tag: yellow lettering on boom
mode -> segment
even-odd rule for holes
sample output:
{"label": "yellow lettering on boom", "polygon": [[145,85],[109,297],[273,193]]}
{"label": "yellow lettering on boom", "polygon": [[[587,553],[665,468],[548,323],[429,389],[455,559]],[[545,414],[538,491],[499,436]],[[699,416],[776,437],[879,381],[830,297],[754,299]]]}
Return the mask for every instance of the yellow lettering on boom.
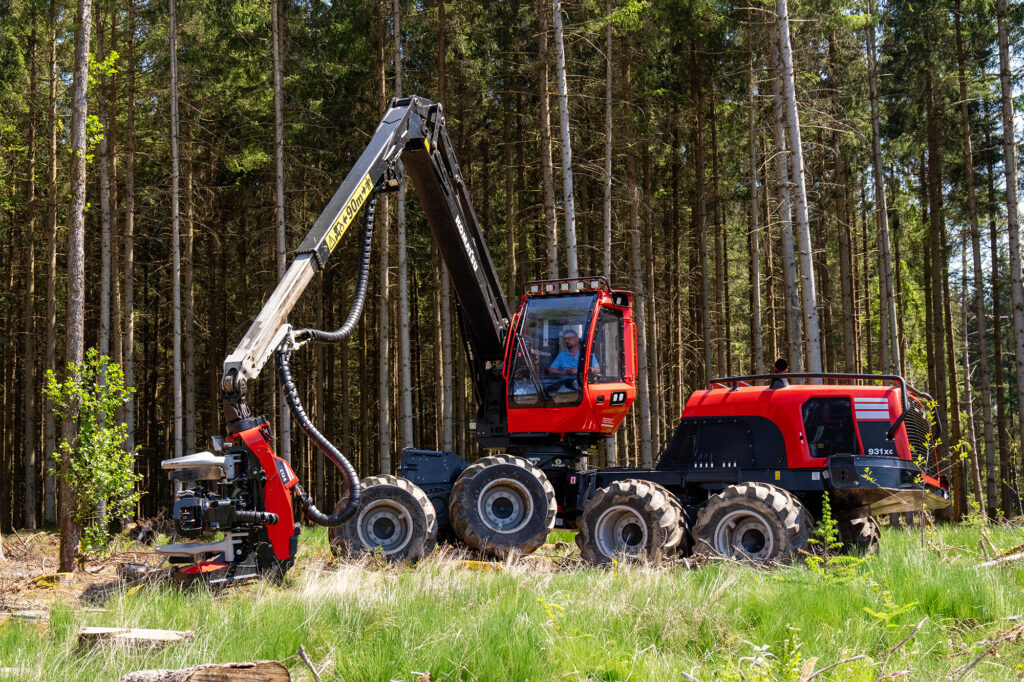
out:
{"label": "yellow lettering on boom", "polygon": [[372,191],[373,187],[369,174],[366,174],[326,234],[325,238],[329,251],[333,252],[339,241],[353,221]]}

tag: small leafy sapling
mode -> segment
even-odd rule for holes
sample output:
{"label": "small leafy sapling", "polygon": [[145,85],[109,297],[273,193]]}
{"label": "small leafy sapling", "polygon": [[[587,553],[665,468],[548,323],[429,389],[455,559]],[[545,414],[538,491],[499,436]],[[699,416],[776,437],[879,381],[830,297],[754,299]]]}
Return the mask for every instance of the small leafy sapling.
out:
{"label": "small leafy sapling", "polygon": [[[141,495],[136,485],[142,476],[134,472],[136,450],[126,450],[127,426],[116,419],[118,409],[131,399],[135,389],[125,385],[122,367],[90,348],[81,364],[68,363],[66,376],[59,380],[53,371],[47,371],[45,393],[52,402],[55,414],[62,419],[72,419],[76,424],[76,436],[72,443],[63,438],[53,456],[59,461],[66,459],[68,466],[58,470],[66,473],[68,486],[74,492],[70,512],[82,529],[82,550],[107,549],[111,539],[105,523],[105,518],[126,516],[132,512]],[[106,517],[97,513],[97,508],[106,508]]]}

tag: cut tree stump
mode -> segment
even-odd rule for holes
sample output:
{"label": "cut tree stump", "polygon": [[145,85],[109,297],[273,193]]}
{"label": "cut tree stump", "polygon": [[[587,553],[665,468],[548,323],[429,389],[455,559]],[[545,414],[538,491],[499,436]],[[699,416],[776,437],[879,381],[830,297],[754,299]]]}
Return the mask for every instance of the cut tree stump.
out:
{"label": "cut tree stump", "polygon": [[119,682],[289,682],[291,678],[287,668],[278,661],[255,661],[249,662],[218,664],[208,664],[180,670],[146,670],[132,672],[121,678]]}
{"label": "cut tree stump", "polygon": [[103,627],[81,627],[78,632],[79,642],[83,644],[99,642],[112,642],[126,644],[136,644],[152,646],[181,642],[191,638],[193,633],[189,631],[175,631],[155,629],[121,628]]}

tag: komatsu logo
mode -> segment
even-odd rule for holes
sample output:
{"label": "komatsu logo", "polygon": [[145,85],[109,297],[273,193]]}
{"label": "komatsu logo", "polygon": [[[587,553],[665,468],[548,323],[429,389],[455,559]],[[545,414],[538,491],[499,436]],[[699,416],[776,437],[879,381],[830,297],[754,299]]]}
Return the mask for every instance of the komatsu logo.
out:
{"label": "komatsu logo", "polygon": [[465,250],[471,262],[474,272],[478,271],[478,263],[475,251],[472,247],[466,233],[460,217],[456,216],[455,221],[457,229]]}
{"label": "komatsu logo", "polygon": [[333,251],[343,235],[355,218],[359,210],[371,193],[373,186],[368,172],[359,184],[326,234],[325,238],[329,251]]}

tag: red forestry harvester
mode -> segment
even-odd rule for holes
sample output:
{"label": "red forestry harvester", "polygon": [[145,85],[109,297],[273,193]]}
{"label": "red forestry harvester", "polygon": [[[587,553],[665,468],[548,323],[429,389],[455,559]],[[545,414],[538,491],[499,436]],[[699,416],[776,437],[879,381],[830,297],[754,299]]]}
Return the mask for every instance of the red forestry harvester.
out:
{"label": "red forestry harvester", "polygon": [[[690,397],[677,430],[653,469],[588,469],[586,457],[619,428],[636,396],[637,357],[631,293],[613,289],[600,277],[527,283],[518,312],[511,314],[450,143],[441,106],[415,96],[393,99],[370,142],[297,251],[295,259],[241,341],[224,362],[221,389],[228,436],[212,438],[212,450],[164,462],[164,467],[182,486],[172,509],[179,535],[197,540],[214,531],[221,539],[160,546],[182,576],[219,583],[262,574],[281,574],[293,564],[301,527],[293,515],[293,498],[311,522],[331,527],[331,547],[340,554],[379,551],[392,560],[417,560],[432,551],[439,528],[448,528],[471,548],[499,557],[536,550],[557,523],[578,529],[577,542],[585,559],[601,564],[619,556],[658,557],[691,550],[777,561],[804,545],[827,492],[847,544],[869,546],[877,533],[872,514],[948,506],[945,482],[918,465],[931,458],[922,403],[901,377],[864,375],[787,375],[830,382],[795,386],[776,375],[722,378]],[[403,173],[413,182],[435,242],[450,272],[478,410],[472,427],[481,446],[502,452],[471,463],[455,453],[412,449],[403,452],[398,477],[387,474],[359,481],[349,462],[304,413],[290,370],[291,353],[310,342],[333,343],[349,337],[365,304],[377,195],[397,189]],[[317,508],[286,461],[274,455],[269,422],[250,411],[247,388],[274,353],[287,401],[298,425],[343,474],[347,493],[331,514]],[[293,329],[285,320],[317,271],[322,269],[361,211],[363,216],[362,254],[351,311],[339,330]]]}

